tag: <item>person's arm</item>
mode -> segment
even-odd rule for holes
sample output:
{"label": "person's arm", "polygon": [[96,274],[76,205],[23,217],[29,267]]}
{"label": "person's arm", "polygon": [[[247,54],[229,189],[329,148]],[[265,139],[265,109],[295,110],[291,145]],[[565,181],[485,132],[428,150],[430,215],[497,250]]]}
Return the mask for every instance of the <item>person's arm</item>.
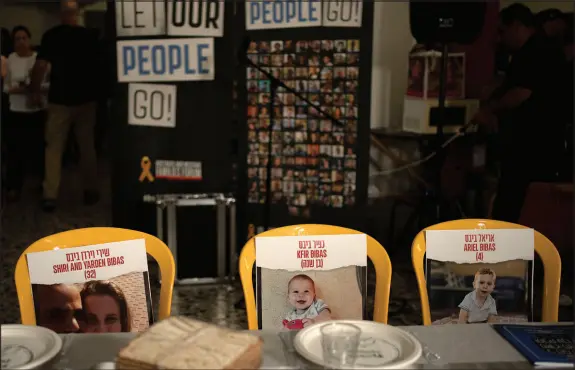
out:
{"label": "person's arm", "polygon": [[486,110],[491,114],[497,114],[505,111],[510,110],[519,106],[528,99],[529,99],[532,93],[531,89],[524,87],[513,87],[503,94],[499,99],[495,99],[488,101],[486,105],[482,109]]}
{"label": "person's arm", "polygon": [[497,314],[496,304],[494,300],[493,303],[490,305],[488,313],[488,317],[487,322],[489,323],[493,323],[497,322]]}
{"label": "person's arm", "polygon": [[325,308],[324,310],[319,313],[319,315],[313,320],[317,323],[318,322],[320,322],[332,320],[331,313],[329,309],[330,308]]}
{"label": "person's arm", "polygon": [[42,88],[42,84],[49,69],[50,62],[52,61],[53,45],[52,47],[51,34],[48,30],[43,36],[41,42],[40,48],[36,58],[36,60],[31,72],[31,76],[30,89],[31,93],[37,95],[41,93]]}
{"label": "person's arm", "polygon": [[458,323],[461,324],[466,324],[468,321],[470,308],[472,303],[470,295],[469,294],[464,297],[464,298],[458,307],[460,310],[458,319]]}
{"label": "person's arm", "polygon": [[42,83],[41,86],[41,91],[43,94],[47,94],[49,90],[50,85],[50,81],[49,76],[51,72],[51,64],[48,64],[47,70]]}
{"label": "person's arm", "polygon": [[4,79],[7,75],[7,61],[6,57],[2,56],[0,56],[0,76]]}
{"label": "person's arm", "polygon": [[458,324],[467,324],[469,315],[468,311],[464,310],[465,309],[460,309],[458,320]]}
{"label": "person's arm", "polygon": [[27,92],[28,90],[26,86],[22,85],[14,85],[14,82],[12,80],[10,70],[10,63],[9,58],[6,58],[5,68],[4,83],[4,92],[8,94],[23,94]]}

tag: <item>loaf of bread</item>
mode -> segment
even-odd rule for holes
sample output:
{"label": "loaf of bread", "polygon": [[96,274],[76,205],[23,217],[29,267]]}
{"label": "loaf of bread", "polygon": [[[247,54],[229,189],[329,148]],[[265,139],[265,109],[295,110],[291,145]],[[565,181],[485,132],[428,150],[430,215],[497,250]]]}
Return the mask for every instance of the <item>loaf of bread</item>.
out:
{"label": "loaf of bread", "polygon": [[262,342],[258,336],[245,332],[234,331],[184,317],[171,317],[154,325],[137,337],[119,352],[116,361],[116,369],[123,370],[140,369],[259,369],[261,361]]}

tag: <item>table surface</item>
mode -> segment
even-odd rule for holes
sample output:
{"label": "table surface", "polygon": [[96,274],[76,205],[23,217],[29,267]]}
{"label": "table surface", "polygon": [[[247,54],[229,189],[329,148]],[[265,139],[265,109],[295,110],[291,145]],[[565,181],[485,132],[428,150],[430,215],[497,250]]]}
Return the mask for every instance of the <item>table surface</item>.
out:
{"label": "table surface", "polygon": [[[424,348],[424,354],[416,367],[434,369],[446,368],[461,369],[531,369],[529,362],[504,339],[487,324],[465,325],[407,326],[401,328],[412,333],[422,344]],[[70,334],[62,335],[63,341],[63,351],[57,369],[90,369],[102,362],[109,362],[114,361],[116,354],[134,337],[135,333],[117,333],[115,334]],[[258,331],[264,343],[262,369],[312,368],[317,366],[308,363],[295,353],[292,346],[286,343],[296,333],[290,332]]]}

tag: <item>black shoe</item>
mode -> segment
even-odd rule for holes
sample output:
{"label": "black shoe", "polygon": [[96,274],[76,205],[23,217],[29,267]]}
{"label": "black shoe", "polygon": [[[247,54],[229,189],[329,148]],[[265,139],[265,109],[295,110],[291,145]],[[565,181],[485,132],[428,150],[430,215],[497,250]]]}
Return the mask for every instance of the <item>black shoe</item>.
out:
{"label": "black shoe", "polygon": [[93,205],[99,202],[100,198],[100,194],[96,191],[84,191],[84,205],[89,206]]}
{"label": "black shoe", "polygon": [[41,207],[44,212],[50,213],[54,211],[56,207],[56,200],[54,199],[43,199],[42,202]]}

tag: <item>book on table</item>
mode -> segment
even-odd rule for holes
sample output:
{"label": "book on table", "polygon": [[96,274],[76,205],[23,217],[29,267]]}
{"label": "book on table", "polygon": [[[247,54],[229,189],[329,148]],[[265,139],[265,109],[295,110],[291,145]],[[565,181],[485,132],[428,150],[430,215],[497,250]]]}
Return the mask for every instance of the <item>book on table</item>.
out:
{"label": "book on table", "polygon": [[574,340],[574,327],[571,322],[570,324],[547,325],[524,325],[496,324],[492,327],[511,344],[528,360],[537,367],[546,368],[574,368],[574,358],[573,354]]}

